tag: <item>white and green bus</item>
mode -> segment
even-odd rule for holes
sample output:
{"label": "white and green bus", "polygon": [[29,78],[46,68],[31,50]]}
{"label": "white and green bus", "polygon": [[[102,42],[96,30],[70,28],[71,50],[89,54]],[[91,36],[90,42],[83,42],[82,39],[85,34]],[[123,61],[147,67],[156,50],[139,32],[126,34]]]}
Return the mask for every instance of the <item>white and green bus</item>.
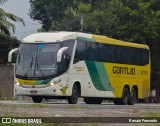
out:
{"label": "white and green bus", "polygon": [[60,99],[68,99],[69,104],[76,104],[79,97],[84,98],[84,102],[87,104],[102,104],[103,99],[107,99],[112,100],[114,104],[133,105],[137,99],[143,99],[149,97],[150,89],[150,61],[149,50],[148,46],[139,44],[135,44],[121,41],[102,36],[83,33],[75,32],[54,32],[52,33],[39,33],[33,34],[23,39],[21,43],[19,48],[11,50],[8,57],[8,61],[11,62],[12,60],[12,55],[14,52],[18,52],[16,63],[15,74],[15,91],[16,95],[26,96],[30,96],[35,103],[39,103],[44,99],[42,98],[49,99],[55,98]]}

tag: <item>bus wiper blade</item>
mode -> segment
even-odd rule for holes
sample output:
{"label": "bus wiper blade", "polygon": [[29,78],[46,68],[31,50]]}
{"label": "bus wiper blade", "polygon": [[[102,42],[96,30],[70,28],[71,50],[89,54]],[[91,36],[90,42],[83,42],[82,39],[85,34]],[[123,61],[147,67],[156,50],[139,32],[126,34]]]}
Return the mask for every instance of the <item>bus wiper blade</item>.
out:
{"label": "bus wiper blade", "polygon": [[34,76],[35,78],[35,71],[39,69],[39,70],[41,74],[43,79],[44,79],[44,75],[41,68],[39,64],[39,61],[37,57],[35,64],[36,62],[35,67]]}
{"label": "bus wiper blade", "polygon": [[28,71],[30,67],[30,65],[32,70],[33,61],[33,57],[32,55],[31,63],[30,63],[28,68],[27,66],[27,70],[24,74],[25,78],[27,75]]}

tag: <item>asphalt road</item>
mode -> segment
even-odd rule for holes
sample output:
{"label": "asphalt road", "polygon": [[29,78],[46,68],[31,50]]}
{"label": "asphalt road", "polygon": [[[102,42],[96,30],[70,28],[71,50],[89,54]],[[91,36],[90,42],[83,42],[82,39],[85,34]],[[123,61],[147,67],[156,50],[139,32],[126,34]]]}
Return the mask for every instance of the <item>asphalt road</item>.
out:
{"label": "asphalt road", "polygon": [[[112,103],[104,103],[104,101],[101,105],[89,104],[84,104],[86,103],[80,101],[76,104],[68,104],[68,102],[64,100],[55,100],[49,101],[49,102],[44,100],[42,103],[33,103],[32,101],[28,101],[8,100],[0,100],[0,117],[51,117],[81,117],[77,119],[80,119],[84,117],[91,117],[94,124],[95,123],[96,123],[94,119],[101,117],[112,117],[110,118],[106,118],[109,120],[105,120],[108,122],[111,119],[116,122],[111,124],[107,123],[102,124],[102,125],[106,125],[115,126],[115,123],[119,126],[128,126],[128,123],[122,124],[124,123],[117,123],[115,119],[118,117],[127,119],[127,121],[131,118],[133,119],[139,117],[137,118],[150,117],[160,117],[160,104],[156,104],[148,103],[146,104],[138,103],[134,105],[115,105]],[[121,119],[117,121],[121,122]],[[83,122],[85,120],[82,120],[82,124]],[[135,126],[135,125],[133,122],[133,126]],[[138,123],[136,126],[139,126]],[[150,125],[151,124],[147,125],[150,126]],[[99,125],[94,125],[97,126]],[[142,125],[143,126],[143,122]]]}
{"label": "asphalt road", "polygon": [[[152,103],[137,103],[133,105],[115,105],[112,103],[104,103],[103,101],[103,103],[99,105],[95,104],[86,104],[83,102],[79,102],[76,104],[74,104],[74,106],[79,107],[84,107],[98,109],[160,109],[160,104]],[[73,104],[68,104],[68,102],[63,100],[60,100],[56,101],[58,100],[53,101],[55,100],[48,102],[49,101],[44,101],[41,103],[34,103],[31,101],[25,101],[9,100],[0,100],[0,104],[15,105],[30,105],[39,104],[43,105],[54,106],[56,108],[65,108],[65,107],[67,108],[71,106],[73,106]]]}

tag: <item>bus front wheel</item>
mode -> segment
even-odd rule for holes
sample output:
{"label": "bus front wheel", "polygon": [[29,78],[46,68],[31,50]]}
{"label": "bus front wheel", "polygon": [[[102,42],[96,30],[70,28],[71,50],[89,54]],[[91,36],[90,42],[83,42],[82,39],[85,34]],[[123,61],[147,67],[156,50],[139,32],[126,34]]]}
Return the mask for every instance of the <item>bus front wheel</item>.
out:
{"label": "bus front wheel", "polygon": [[79,95],[80,97],[80,92],[78,86],[76,85],[74,85],[72,90],[72,94],[68,99],[68,103],[71,104],[76,104],[78,100]]}
{"label": "bus front wheel", "polygon": [[32,96],[32,99],[34,103],[41,103],[43,99],[42,97],[38,96]]}

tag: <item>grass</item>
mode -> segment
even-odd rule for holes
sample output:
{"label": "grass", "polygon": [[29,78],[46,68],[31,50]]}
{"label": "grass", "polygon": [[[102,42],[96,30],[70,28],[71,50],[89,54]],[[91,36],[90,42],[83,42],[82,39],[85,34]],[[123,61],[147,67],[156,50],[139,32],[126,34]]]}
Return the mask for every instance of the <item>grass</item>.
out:
{"label": "grass", "polygon": [[70,105],[72,106],[68,106],[68,108],[72,108],[83,109],[88,109],[88,107],[84,106],[80,106]]}
{"label": "grass", "polygon": [[131,112],[134,114],[136,114],[140,112],[136,109],[135,109]]}
{"label": "grass", "polygon": [[136,109],[132,109],[134,110],[127,110],[128,113],[131,113],[135,115],[136,116],[142,115],[143,113]]}
{"label": "grass", "polygon": [[[18,108],[45,108],[49,106],[44,104],[39,104],[25,105],[18,105],[14,104],[16,105],[13,104],[11,105],[6,105],[2,107]],[[1,108],[2,106],[2,104],[0,104]]]}
{"label": "grass", "polygon": [[[9,112],[4,112],[6,113],[2,113],[1,112],[0,117],[30,117],[32,116],[28,113],[22,112],[11,112],[13,113]],[[1,125],[0,124],[0,126],[1,126]]]}
{"label": "grass", "polygon": [[0,97],[0,100],[17,100],[14,98],[2,97]]}
{"label": "grass", "polygon": [[146,116],[149,117],[160,117],[160,112],[150,112],[146,113]]}
{"label": "grass", "polygon": [[29,106],[26,107],[37,108],[43,108],[47,107],[47,105],[37,104],[33,104]]}

